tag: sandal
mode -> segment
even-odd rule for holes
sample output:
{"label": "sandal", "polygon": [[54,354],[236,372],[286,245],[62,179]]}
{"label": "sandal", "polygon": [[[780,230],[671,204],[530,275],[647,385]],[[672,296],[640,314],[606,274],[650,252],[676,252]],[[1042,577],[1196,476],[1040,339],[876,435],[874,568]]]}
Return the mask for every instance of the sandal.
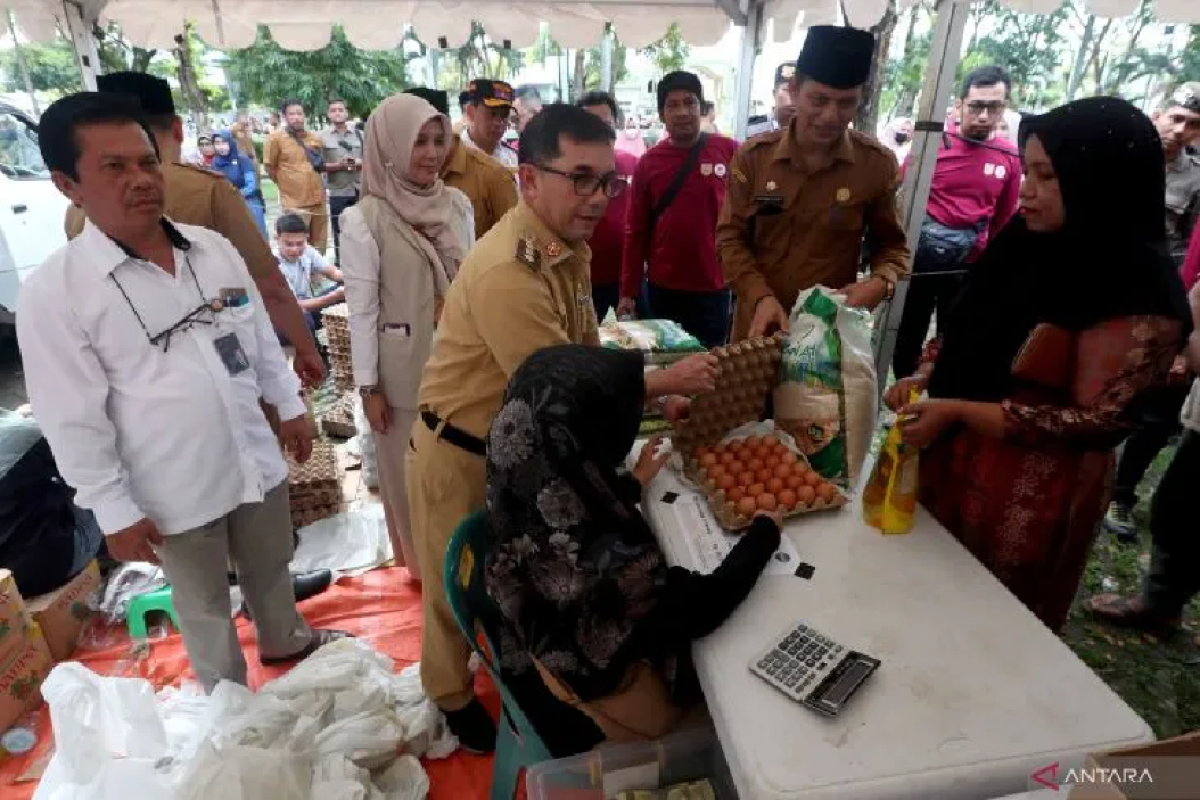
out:
{"label": "sandal", "polygon": [[299,651],[293,654],[285,656],[260,656],[260,663],[264,666],[277,666],[296,662],[308,657],[325,645],[344,638],[350,638],[350,634],[344,631],[328,629],[313,629],[309,644]]}
{"label": "sandal", "polygon": [[1162,638],[1169,638],[1181,631],[1182,621],[1179,617],[1167,616],[1150,610],[1142,599],[1126,597],[1118,594],[1107,593],[1093,596],[1087,603],[1087,608],[1095,618],[1115,627],[1136,630],[1156,635]]}

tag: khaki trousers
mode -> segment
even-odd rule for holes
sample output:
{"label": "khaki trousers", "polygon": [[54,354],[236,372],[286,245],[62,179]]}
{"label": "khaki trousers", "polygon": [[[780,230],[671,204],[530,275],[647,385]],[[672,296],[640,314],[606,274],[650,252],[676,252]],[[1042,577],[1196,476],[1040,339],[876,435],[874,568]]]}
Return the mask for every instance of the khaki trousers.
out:
{"label": "khaki trousers", "polygon": [[303,649],[311,642],[312,631],[297,610],[289,566],[294,550],[287,481],[266,493],[263,502],[243,504],[205,526],[166,537],[158,552],[165,575],[172,587],[173,603],[192,668],[206,691],[211,691],[221,679],[246,684],[247,669],[232,616],[227,569],[230,562],[234,565],[243,594],[253,616],[261,655],[267,657],[289,656]]}
{"label": "khaki trousers", "polygon": [[486,506],[486,478],[485,459],[442,441],[418,418],[412,428],[412,445],[408,450],[408,483],[414,538],[421,567],[426,578],[422,586],[423,626],[420,670],[423,688],[428,696],[444,711],[456,711],[466,706],[474,697],[472,676],[468,664],[471,648],[458,625],[446,597],[443,574],[446,549],[455,530],[466,516]]}
{"label": "khaki trousers", "polygon": [[297,213],[305,222],[308,227],[308,236],[309,244],[324,255],[328,245],[329,219],[327,206],[323,203],[319,205],[304,207],[285,207],[283,211]]}
{"label": "khaki trousers", "polygon": [[406,567],[413,580],[420,581],[422,576],[414,541],[406,476],[408,444],[417,415],[416,411],[390,407],[391,424],[386,435],[371,431],[375,443],[379,480],[379,492],[384,507],[385,519],[396,565]]}

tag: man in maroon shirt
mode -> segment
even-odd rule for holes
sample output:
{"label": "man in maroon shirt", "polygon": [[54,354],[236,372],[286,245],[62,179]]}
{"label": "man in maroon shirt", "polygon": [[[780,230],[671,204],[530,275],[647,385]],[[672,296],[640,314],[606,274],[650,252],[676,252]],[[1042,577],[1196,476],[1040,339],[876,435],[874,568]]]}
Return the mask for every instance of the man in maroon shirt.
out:
{"label": "man in maroon shirt", "polygon": [[935,309],[940,323],[961,288],[962,275],[1016,211],[1022,170],[1019,152],[1008,140],[990,138],[1003,118],[1011,88],[1011,77],[998,66],[983,66],[971,72],[964,81],[956,109],[961,115],[961,128],[948,130],[939,149],[925,217],[913,262],[913,272],[896,341],[893,368],[898,379],[915,373]]}
{"label": "man in maroon shirt", "polygon": [[[615,309],[619,303],[619,288],[624,248],[625,227],[630,191],[626,191],[616,197],[610,199],[603,218],[596,227],[588,243],[592,252],[591,266],[592,299],[598,321],[602,323],[610,309]],[[579,107],[600,117],[616,131],[619,117],[618,107],[614,98],[606,92],[595,91],[585,94],[576,102]],[[617,149],[616,154],[616,171],[619,177],[628,183],[632,182],[638,158],[630,153]],[[640,286],[637,297],[641,296]]]}
{"label": "man in maroon shirt", "polygon": [[731,299],[716,252],[715,227],[724,197],[729,164],[738,143],[719,134],[701,134],[702,83],[694,73],[671,72],[658,83],[657,96],[659,114],[669,135],[641,158],[635,171],[627,219],[618,314],[632,314],[643,274],[643,264],[648,264],[647,298],[652,316],[675,321],[709,348],[720,345],[727,339]]}

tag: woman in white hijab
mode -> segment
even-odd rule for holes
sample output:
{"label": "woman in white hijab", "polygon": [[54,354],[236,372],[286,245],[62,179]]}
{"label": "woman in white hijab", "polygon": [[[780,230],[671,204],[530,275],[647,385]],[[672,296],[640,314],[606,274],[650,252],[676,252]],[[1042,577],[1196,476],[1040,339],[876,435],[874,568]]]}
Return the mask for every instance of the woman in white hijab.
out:
{"label": "woman in white hijab", "polygon": [[375,439],[381,496],[396,565],[406,566],[414,580],[421,580],[410,525],[405,472],[405,451],[417,410],[417,395],[422,371],[429,356],[445,293],[472,240],[472,207],[465,195],[443,183],[438,176],[452,137],[451,122],[424,99],[400,93],[385,100],[368,118],[363,156],[362,200],[341,214],[341,268],[345,278],[354,376]]}

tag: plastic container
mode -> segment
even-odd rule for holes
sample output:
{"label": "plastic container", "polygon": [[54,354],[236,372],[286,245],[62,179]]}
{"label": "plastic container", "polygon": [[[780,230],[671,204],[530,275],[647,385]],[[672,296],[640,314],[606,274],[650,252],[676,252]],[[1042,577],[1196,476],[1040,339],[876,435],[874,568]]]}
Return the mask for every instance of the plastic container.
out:
{"label": "plastic container", "polygon": [[658,789],[690,781],[709,780],[717,800],[738,800],[716,733],[707,727],[678,732],[657,741],[604,746],[588,753],[538,764],[526,771],[527,800],[610,800],[622,791],[637,789]]}

